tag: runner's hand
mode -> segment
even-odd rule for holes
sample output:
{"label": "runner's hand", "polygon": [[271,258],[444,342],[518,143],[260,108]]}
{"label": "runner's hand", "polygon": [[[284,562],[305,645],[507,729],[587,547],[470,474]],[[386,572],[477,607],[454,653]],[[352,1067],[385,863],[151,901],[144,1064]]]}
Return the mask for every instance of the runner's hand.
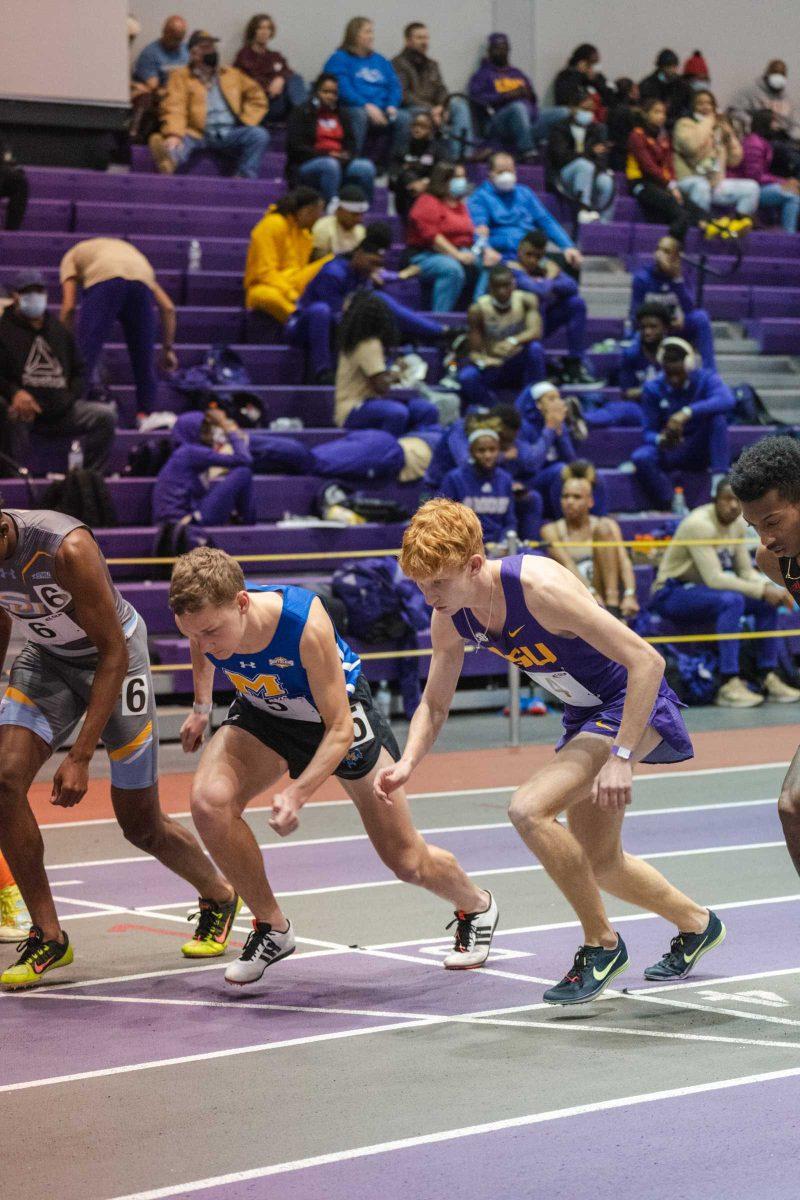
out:
{"label": "runner's hand", "polygon": [[186,719],[181,728],[180,735],[182,747],[185,753],[195,753],[200,747],[205,737],[209,722],[208,715],[198,714],[193,712]]}
{"label": "runner's hand", "polygon": [[299,826],[297,811],[300,806],[299,802],[291,797],[285,792],[280,792],[273,797],[272,806],[272,815],[267,823],[279,836],[284,837],[294,832]]}
{"label": "runner's hand", "polygon": [[615,756],[611,756],[599,773],[597,781],[597,793],[593,800],[601,808],[618,811],[623,809],[632,802],[632,767],[630,761],[625,761]]}
{"label": "runner's hand", "polygon": [[77,805],[82,799],[88,788],[89,763],[76,761],[68,754],[54,775],[51,797],[51,804],[65,808]]}
{"label": "runner's hand", "polygon": [[381,770],[376,777],[374,785],[374,793],[376,798],[391,806],[392,802],[390,793],[405,785],[412,772],[412,768],[401,760]]}

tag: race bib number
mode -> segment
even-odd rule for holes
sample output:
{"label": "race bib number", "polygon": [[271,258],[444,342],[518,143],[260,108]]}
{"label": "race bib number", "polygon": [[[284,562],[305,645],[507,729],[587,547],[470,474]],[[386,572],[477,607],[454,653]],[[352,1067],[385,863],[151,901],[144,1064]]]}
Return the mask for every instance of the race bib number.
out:
{"label": "race bib number", "polygon": [[578,707],[597,707],[602,703],[601,698],[590,691],[566,671],[561,670],[554,672],[526,672],[529,678],[549,691],[565,703]]}
{"label": "race bib number", "polygon": [[19,628],[27,638],[44,646],[62,646],[86,639],[86,632],[66,614],[56,614],[51,616],[45,616],[31,620],[23,620],[17,617],[14,618]]}
{"label": "race bib number", "polygon": [[375,735],[363,706],[360,702],[355,702],[350,704],[350,709],[353,720],[354,730],[354,735],[350,750],[355,749],[375,739]]}
{"label": "race bib number", "polygon": [[290,697],[285,695],[273,698],[248,693],[241,697],[262,711],[283,719],[302,721],[317,724],[321,723],[321,718],[316,708],[304,697]]}
{"label": "race bib number", "polygon": [[145,712],[148,706],[149,694],[149,680],[147,675],[142,674],[128,676],[123,682],[121,710],[122,716],[138,716]]}

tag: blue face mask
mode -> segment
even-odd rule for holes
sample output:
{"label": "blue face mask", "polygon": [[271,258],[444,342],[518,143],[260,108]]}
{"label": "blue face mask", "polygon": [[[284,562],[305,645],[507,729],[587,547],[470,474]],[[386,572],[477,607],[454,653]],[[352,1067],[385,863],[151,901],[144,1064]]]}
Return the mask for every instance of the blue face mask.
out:
{"label": "blue face mask", "polygon": [[469,187],[468,179],[462,177],[454,177],[449,184],[449,193],[452,198],[461,198],[466,195]]}
{"label": "blue face mask", "polygon": [[584,109],[579,109],[573,116],[574,123],[580,126],[587,127],[594,122],[594,113]]}

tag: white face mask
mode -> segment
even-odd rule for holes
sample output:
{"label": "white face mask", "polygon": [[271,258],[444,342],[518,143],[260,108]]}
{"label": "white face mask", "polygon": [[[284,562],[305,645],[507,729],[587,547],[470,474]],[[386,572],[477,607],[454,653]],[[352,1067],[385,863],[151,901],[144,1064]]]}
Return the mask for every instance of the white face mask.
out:
{"label": "white face mask", "polygon": [[779,91],[786,87],[787,77],[780,73],[770,73],[767,77],[767,82],[770,88],[775,91]]}
{"label": "white face mask", "polygon": [[38,319],[43,316],[47,308],[48,296],[46,292],[36,291],[21,294],[19,298],[19,308],[23,315],[32,319]]}
{"label": "white face mask", "polygon": [[499,172],[493,179],[494,185],[499,192],[509,192],[514,189],[517,183],[517,178],[515,173],[510,170]]}
{"label": "white face mask", "polygon": [[593,123],[594,119],[594,114],[587,110],[578,110],[574,115],[573,120],[578,126],[587,127]]}
{"label": "white face mask", "polygon": [[227,433],[217,426],[213,429],[212,436],[212,444],[215,446],[222,446],[226,444],[228,440]]}

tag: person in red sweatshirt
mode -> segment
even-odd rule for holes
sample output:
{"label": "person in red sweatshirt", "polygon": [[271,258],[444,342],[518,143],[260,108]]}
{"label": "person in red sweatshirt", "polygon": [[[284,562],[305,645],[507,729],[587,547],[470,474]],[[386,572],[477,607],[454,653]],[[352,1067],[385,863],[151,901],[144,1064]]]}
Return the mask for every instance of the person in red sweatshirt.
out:
{"label": "person in red sweatshirt", "polygon": [[642,121],[629,135],[627,149],[626,174],[631,194],[635,196],[646,217],[652,221],[668,224],[671,235],[682,243],[690,227],[694,225],[705,226],[703,211],[680,192],[674,175],[672,142],[666,128],[667,109],[665,102],[655,97],[650,97],[641,103]]}

